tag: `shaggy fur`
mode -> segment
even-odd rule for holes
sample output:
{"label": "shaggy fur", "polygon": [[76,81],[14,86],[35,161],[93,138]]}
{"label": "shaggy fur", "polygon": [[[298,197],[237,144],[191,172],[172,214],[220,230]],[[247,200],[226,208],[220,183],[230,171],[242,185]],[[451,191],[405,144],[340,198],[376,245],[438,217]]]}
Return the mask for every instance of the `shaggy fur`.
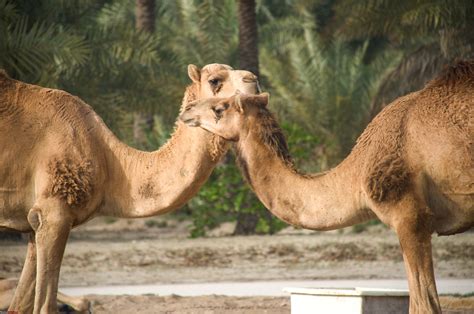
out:
{"label": "shaggy fur", "polygon": [[256,131],[261,139],[261,140],[267,147],[275,153],[278,158],[282,159],[287,166],[294,169],[294,165],[293,160],[290,154],[289,150],[284,134],[275,117],[268,109],[264,107],[259,107],[257,117],[258,122]]}
{"label": "shaggy fur", "polygon": [[51,162],[49,166],[49,172],[51,176],[51,182],[50,195],[58,197],[66,203],[67,205],[75,207],[86,204],[94,190],[92,185],[93,179],[92,162],[89,160],[78,163],[74,162],[72,159],[67,158],[65,159],[57,159]]}
{"label": "shaggy fur", "polygon": [[452,65],[446,66],[442,73],[437,77],[431,81],[427,84],[427,88],[434,87],[451,87],[458,84],[469,84],[474,82],[474,60],[466,60],[464,61],[460,61]]}
{"label": "shaggy fur", "polygon": [[[368,126],[361,136],[359,137],[351,155],[356,156],[371,156],[366,161],[364,167],[366,189],[369,196],[373,200],[378,202],[399,200],[408,188],[409,182],[409,172],[403,156],[404,154],[407,115],[410,103],[402,99],[384,109]],[[380,134],[380,128],[383,124],[390,131]]]}
{"label": "shaggy fur", "polygon": [[[265,107],[259,107],[256,119],[258,122],[253,129],[253,130],[268,149],[276,156],[284,162],[287,167],[295,171],[293,160],[289,152],[288,146],[282,130],[279,125],[274,115]],[[247,162],[242,155],[240,150],[236,148],[237,164],[249,186],[253,186],[253,184],[250,176]]]}

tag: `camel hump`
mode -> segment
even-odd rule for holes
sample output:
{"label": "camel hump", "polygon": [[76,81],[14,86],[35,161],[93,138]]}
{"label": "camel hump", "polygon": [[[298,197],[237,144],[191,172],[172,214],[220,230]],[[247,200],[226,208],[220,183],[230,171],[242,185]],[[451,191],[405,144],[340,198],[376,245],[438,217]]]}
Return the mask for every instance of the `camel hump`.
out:
{"label": "camel hump", "polygon": [[462,60],[458,61],[454,64],[446,66],[440,75],[428,83],[428,87],[451,86],[455,85],[459,83],[474,83],[474,59],[469,60]]}

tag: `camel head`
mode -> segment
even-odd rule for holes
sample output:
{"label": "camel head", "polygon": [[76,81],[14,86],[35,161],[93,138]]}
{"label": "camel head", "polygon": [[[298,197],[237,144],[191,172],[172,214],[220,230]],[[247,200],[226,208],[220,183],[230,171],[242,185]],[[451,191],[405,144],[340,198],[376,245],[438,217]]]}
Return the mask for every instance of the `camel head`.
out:
{"label": "camel head", "polygon": [[251,94],[258,94],[260,91],[257,76],[248,71],[242,70],[235,70],[230,66],[223,64],[209,64],[200,69],[196,66],[192,64],[188,66],[188,75],[192,82],[192,83],[188,88],[181,111],[184,111],[186,107],[191,101],[215,97],[229,97],[235,94],[237,90],[244,93]]}
{"label": "camel head", "polygon": [[266,107],[268,103],[269,93],[263,93],[256,95],[237,93],[229,98],[210,98],[199,101],[195,101],[186,107],[185,111],[180,114],[180,119],[189,126],[196,127],[200,127],[210,132],[218,135],[227,140],[238,141],[242,132],[247,132],[249,127],[249,122],[251,119],[255,120],[258,116],[262,109],[266,111]]}
{"label": "camel head", "polygon": [[[187,87],[180,110],[180,113],[185,112],[188,108],[196,103],[195,101],[215,97],[229,97],[233,95],[238,91],[250,94],[258,94],[260,91],[257,78],[254,74],[248,71],[240,70],[235,70],[230,66],[223,64],[209,64],[200,69],[194,65],[188,65],[188,74],[193,83]],[[208,139],[209,143],[208,147],[212,160],[217,161],[228,150],[228,143],[225,139],[214,134],[209,134]]]}

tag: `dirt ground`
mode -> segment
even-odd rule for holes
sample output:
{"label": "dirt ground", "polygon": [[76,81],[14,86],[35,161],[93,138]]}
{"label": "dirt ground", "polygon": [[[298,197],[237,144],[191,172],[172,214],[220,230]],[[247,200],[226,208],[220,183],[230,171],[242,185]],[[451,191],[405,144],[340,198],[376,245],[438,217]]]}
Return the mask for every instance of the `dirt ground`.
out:
{"label": "dirt ground", "polygon": [[[181,313],[186,314],[190,313],[241,314],[290,314],[290,302],[289,297],[240,297],[218,296],[207,296],[191,297],[169,296],[162,297],[161,296],[89,296],[93,303],[93,312],[106,314],[127,313]],[[443,296],[440,299],[444,314],[472,314],[474,311],[474,297],[464,298],[456,298]]]}
{"label": "dirt ground", "polygon": [[[289,228],[273,236],[231,237],[232,225],[228,224],[210,233],[216,237],[187,239],[189,224],[172,219],[162,220],[158,218],[133,220],[105,218],[99,218],[73,231],[69,240],[61,270],[60,285],[67,286],[112,285],[238,281],[271,280],[363,279],[396,279],[405,278],[403,263],[397,239],[393,232],[379,225],[357,234],[348,229],[330,232],[311,232]],[[289,313],[289,298],[279,297],[242,297],[208,296],[191,297],[146,295],[142,296],[93,296],[95,313],[120,313],[129,311],[148,313]],[[433,250],[436,278],[474,278],[474,232],[447,237],[433,237]],[[0,241],[0,277],[19,277],[26,250],[26,243]],[[474,297],[444,299],[444,308],[459,309],[451,313],[474,313]]]}

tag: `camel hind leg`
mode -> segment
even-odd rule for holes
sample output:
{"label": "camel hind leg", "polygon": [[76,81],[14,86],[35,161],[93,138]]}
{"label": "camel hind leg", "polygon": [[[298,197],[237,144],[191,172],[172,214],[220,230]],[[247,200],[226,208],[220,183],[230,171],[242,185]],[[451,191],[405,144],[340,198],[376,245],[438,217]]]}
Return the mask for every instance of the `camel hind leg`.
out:
{"label": "camel hind leg", "polygon": [[20,313],[32,313],[34,304],[36,278],[37,256],[35,240],[35,236],[34,233],[30,233],[25,262],[22,271],[19,281],[12,300],[9,307],[9,311],[16,311]]}

